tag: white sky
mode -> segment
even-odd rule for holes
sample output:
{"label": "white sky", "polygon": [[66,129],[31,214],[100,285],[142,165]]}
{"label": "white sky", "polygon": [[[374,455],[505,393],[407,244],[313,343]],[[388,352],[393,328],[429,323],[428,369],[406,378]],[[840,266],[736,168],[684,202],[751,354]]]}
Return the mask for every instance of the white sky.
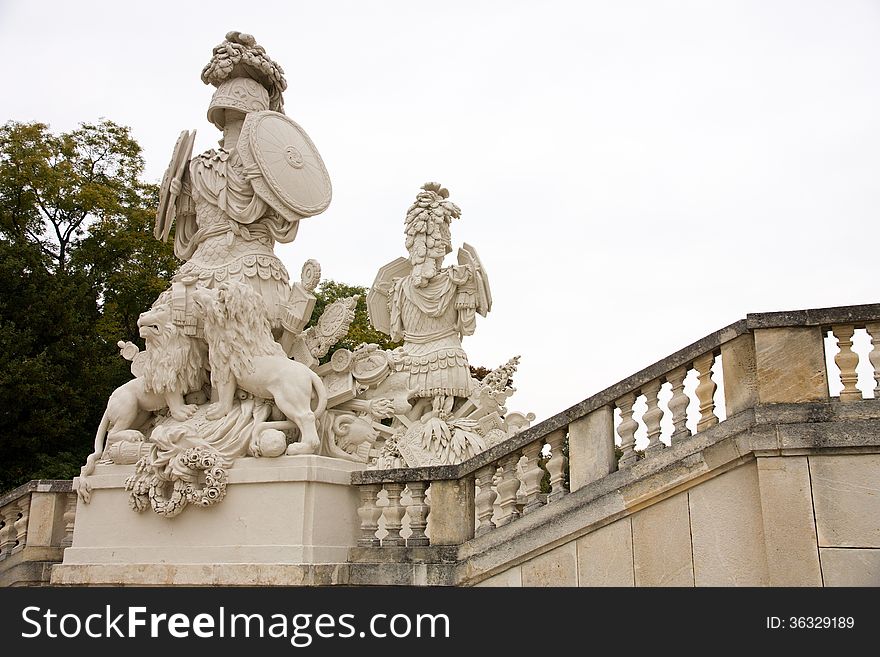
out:
{"label": "white sky", "polygon": [[287,71],[286,111],[313,138],[331,174],[335,197],[325,214],[304,220],[296,241],[277,250],[294,277],[307,257],[320,260],[326,278],[370,286],[378,267],[405,253],[402,232],[404,214],[422,182],[443,182],[464,214],[453,226],[453,240],[475,245],[490,275],[496,308],[464,344],[472,363],[493,366],[523,355],[510,408],[550,416],[749,312],[877,302],[876,244],[880,181],[880,2],[839,1],[451,2],[141,2],[0,0],[0,41],[3,45],[0,120],[40,120],[59,132],[103,116],[129,126],[145,150],[148,179],[160,180],[179,130],[197,128],[197,151],[214,146],[219,135],[204,116],[213,89],[200,83],[200,71],[227,30],[249,31]]}

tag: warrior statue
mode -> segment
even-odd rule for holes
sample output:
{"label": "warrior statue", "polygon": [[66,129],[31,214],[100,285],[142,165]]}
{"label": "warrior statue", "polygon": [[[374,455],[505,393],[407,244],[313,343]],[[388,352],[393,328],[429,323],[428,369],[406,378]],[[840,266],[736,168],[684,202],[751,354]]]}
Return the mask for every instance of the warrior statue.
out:
{"label": "warrior statue", "polygon": [[[141,315],[138,326],[147,348],[143,353],[133,343],[120,343],[122,355],[131,361],[135,379],[113,393],[95,440],[95,449],[81,472],[77,489],[86,501],[91,493],[88,479],[99,462],[138,464],[137,472],[127,483],[134,509],[150,507],[165,516],[177,515],[188,501],[210,506],[225,495],[225,470],[239,457],[313,454],[322,449],[316,422],[326,407],[326,387],[314,370],[320,356],[346,332],[354,314],[346,310],[354,298],[331,304],[314,327],[304,330],[316,302],[312,293],[320,278],[320,266],[311,260],[305,264],[300,282],[290,285],[285,267],[273,252],[275,242],[291,242],[296,236],[300,219],[323,212],[332,198],[329,176],[317,150],[303,130],[283,113],[282,93],[287,87],[282,70],[249,35],[230,31],[202,72],[202,81],[216,87],[206,116],[223,134],[220,147],[191,158],[195,131],[181,132],[161,186],[155,236],[166,241],[175,223],[174,251],[184,263],[150,310]],[[210,494],[197,487],[199,463],[217,485]]]}
{"label": "warrior statue", "polygon": [[[485,317],[493,306],[487,275],[474,249],[466,243],[458,250],[458,265],[444,266],[443,259],[452,251],[450,225],[462,212],[450,199],[448,191],[436,183],[426,183],[407,212],[405,222],[405,244],[409,257],[395,260],[380,269],[366,301],[374,328],[404,342],[402,347],[387,354],[390,369],[398,376],[406,376],[406,395],[411,407],[405,414],[395,414],[391,436],[385,441],[379,467],[421,466],[457,463],[476,454],[530,422],[528,416],[507,415],[503,403],[513,391],[506,378],[497,385],[490,376],[482,383],[473,378],[461,340],[475,331],[477,313]],[[495,372],[497,377],[514,372],[518,359],[514,359]]]}
{"label": "warrior statue", "polygon": [[456,398],[467,398],[472,392],[471,376],[467,356],[461,345],[461,337],[474,334],[479,290],[484,292],[479,301],[483,316],[490,308],[490,300],[485,296],[486,284],[478,287],[477,279],[484,283],[483,272],[471,263],[442,268],[443,258],[452,251],[450,227],[451,221],[460,216],[460,209],[448,199],[448,191],[435,183],[426,183],[407,213],[405,223],[406,245],[412,270],[410,274],[394,281],[390,293],[390,335],[393,340],[404,340],[403,355],[396,368],[409,370],[411,395],[432,402],[432,412],[448,417]]}
{"label": "warrior statue", "polygon": [[296,310],[297,290],[290,287],[286,268],[273,252],[274,242],[286,243],[295,240],[300,219],[323,212],[331,200],[330,178],[316,148],[299,126],[284,115],[282,93],[288,87],[280,66],[266,56],[265,50],[249,35],[231,31],[224,42],[215,48],[211,60],[202,72],[202,81],[217,87],[207,110],[207,119],[224,133],[219,147],[201,154],[189,161],[195,132],[182,132],[160,192],[160,203],[155,236],[166,240],[175,221],[174,253],[185,262],[176,275],[176,307],[187,316],[186,323],[192,324],[191,304],[183,298],[183,285],[199,283],[207,288],[229,279],[247,283],[261,296],[276,338],[285,332],[298,333],[308,318]]}

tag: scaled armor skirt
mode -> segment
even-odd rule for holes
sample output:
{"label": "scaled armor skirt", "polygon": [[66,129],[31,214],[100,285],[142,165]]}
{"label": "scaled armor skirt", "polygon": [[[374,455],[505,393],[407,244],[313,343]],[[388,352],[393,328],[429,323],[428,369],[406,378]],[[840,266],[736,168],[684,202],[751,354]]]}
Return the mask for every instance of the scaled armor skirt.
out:
{"label": "scaled armor skirt", "polygon": [[409,371],[409,386],[410,398],[416,397],[431,398],[439,396],[469,397],[472,392],[472,380],[467,355],[461,347],[455,344],[456,339],[446,339],[435,343],[406,345],[400,359],[394,362],[394,371]]}
{"label": "scaled armor skirt", "polygon": [[225,233],[207,238],[199,244],[191,258],[179,269],[178,274],[195,274],[202,285],[212,288],[226,280],[234,280],[246,283],[258,292],[266,305],[269,320],[273,329],[281,328],[281,321],[285,314],[290,293],[287,270],[273,252],[273,241],[265,236],[249,240],[240,235]]}

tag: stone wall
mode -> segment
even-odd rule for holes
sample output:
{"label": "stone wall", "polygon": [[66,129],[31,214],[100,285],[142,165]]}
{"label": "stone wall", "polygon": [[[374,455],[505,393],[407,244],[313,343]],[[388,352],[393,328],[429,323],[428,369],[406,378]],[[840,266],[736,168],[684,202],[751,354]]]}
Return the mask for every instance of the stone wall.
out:
{"label": "stone wall", "polygon": [[880,454],[761,457],[662,500],[478,582],[482,586],[880,586]]}

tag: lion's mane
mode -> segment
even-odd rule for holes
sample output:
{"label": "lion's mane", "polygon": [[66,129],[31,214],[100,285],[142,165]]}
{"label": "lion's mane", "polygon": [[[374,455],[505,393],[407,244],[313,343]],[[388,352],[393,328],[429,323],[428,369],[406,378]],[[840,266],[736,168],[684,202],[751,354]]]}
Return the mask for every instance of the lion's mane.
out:
{"label": "lion's mane", "polygon": [[183,395],[203,387],[207,380],[203,357],[196,340],[184,334],[183,328],[173,324],[170,304],[161,304],[152,308],[151,313],[155,313],[160,332],[158,336],[145,340],[146,348],[142,355],[142,376],[146,390],[160,394],[178,392]]}
{"label": "lion's mane", "polygon": [[215,382],[227,381],[230,374],[238,378],[254,371],[253,359],[262,356],[286,356],[282,348],[273,338],[266,308],[261,296],[249,285],[236,281],[227,281],[216,288],[216,301],[212,312],[207,312],[204,321],[205,338],[208,343],[210,368]]}

